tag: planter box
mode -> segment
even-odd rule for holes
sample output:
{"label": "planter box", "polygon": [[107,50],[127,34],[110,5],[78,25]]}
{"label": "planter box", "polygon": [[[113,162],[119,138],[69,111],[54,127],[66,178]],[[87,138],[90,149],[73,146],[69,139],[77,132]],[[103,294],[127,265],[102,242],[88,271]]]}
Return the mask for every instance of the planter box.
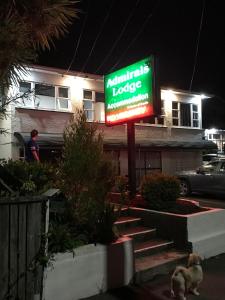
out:
{"label": "planter box", "polygon": [[132,281],[134,273],[133,242],[131,238],[122,237],[115,242],[107,246],[105,245],[96,245],[92,244],[80,247],[75,250],[75,257],[70,253],[62,253],[56,255],[55,260],[53,264],[53,268],[48,268],[45,273],[44,288],[44,300],[74,300],[92,296],[104,292],[109,289],[116,288],[127,285]]}
{"label": "planter box", "polygon": [[[225,210],[205,207],[201,207],[202,211],[197,213],[185,215],[176,214],[164,212],[132,207],[130,208],[132,215],[142,218],[146,226],[156,227],[158,235],[164,238],[174,240],[176,246],[181,249],[184,249],[199,253],[204,258],[208,258],[225,252]],[[186,200],[186,206],[188,203]]]}

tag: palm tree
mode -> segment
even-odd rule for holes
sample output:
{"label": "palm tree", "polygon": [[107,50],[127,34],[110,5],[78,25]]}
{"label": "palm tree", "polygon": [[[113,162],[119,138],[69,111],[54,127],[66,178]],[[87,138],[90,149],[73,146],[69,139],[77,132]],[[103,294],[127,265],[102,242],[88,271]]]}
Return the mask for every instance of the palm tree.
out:
{"label": "palm tree", "polygon": [[64,36],[68,29],[68,27],[78,15],[79,10],[75,8],[78,1],[64,0],[5,0],[0,2],[0,78],[1,90],[9,86],[20,77],[20,73],[25,71],[26,65],[35,61],[36,56],[39,49],[49,49],[54,40]]}
{"label": "palm tree", "polygon": [[[49,49],[51,45],[54,45],[54,40],[64,36],[68,29],[68,27],[78,15],[79,10],[75,7],[78,1],[68,0],[4,0],[0,2],[0,121],[7,117],[7,108],[8,104],[17,101],[18,95],[8,97],[6,92],[11,85],[18,82],[22,74],[26,73],[26,69],[27,65],[35,61],[39,49]],[[4,133],[7,131],[3,128],[0,128],[0,134]],[[26,93],[18,97],[25,99],[27,97]]]}

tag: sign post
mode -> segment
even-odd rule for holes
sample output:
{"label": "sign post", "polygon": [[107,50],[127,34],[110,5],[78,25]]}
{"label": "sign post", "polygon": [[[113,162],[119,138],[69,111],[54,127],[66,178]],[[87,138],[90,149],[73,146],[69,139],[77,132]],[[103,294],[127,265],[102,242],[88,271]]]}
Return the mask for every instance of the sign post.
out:
{"label": "sign post", "polygon": [[128,160],[128,172],[130,193],[135,193],[136,189],[136,173],[135,162],[136,158],[135,147],[135,122],[138,122],[143,119],[158,114],[160,110],[160,98],[156,96],[155,63],[154,57],[151,56],[112,73],[104,76],[105,104],[105,122],[107,126],[112,126],[127,123]]}
{"label": "sign post", "polygon": [[135,139],[135,126],[134,122],[128,122],[127,125],[127,135],[128,155],[128,183],[130,194],[131,199],[135,196],[136,192],[136,158]]}

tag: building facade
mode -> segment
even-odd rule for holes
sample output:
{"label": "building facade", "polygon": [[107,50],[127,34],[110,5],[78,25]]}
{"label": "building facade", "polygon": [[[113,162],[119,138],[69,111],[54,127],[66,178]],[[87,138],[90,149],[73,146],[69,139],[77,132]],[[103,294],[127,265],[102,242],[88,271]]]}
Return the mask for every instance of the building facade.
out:
{"label": "building facade", "polygon": [[[127,162],[127,124],[110,127],[106,127],[104,123],[105,118],[104,111],[104,85],[102,76],[84,73],[69,72],[59,69],[37,66],[31,66],[17,87],[10,91],[11,94],[28,92],[29,96],[25,100],[20,99],[9,107],[10,117],[1,121],[1,127],[8,129],[9,134],[0,136],[0,158],[24,159],[24,145],[28,138],[31,130],[35,128],[39,131],[39,137],[40,155],[42,160],[51,160],[60,155],[63,143],[63,132],[71,117],[77,108],[84,109],[88,122],[97,122],[99,129],[103,133],[105,150],[115,162],[119,174],[126,175],[128,171]],[[204,133],[202,126],[202,100],[201,95],[178,90],[174,91],[161,87],[161,115],[135,124],[136,148],[136,168],[137,182],[139,182],[142,176],[151,172],[161,172],[173,174],[177,171],[195,168],[201,164],[202,151],[206,149],[215,148],[215,144],[203,139]]]}
{"label": "building facade", "polygon": [[205,139],[209,141],[211,141],[215,143],[217,147],[218,153],[223,154],[225,154],[225,130],[212,128],[213,129],[206,129],[205,132]]}

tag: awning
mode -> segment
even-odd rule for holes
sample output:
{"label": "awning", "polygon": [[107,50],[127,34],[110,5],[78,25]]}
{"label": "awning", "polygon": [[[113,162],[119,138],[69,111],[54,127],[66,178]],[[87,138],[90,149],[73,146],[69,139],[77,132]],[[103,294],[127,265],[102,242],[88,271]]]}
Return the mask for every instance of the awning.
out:
{"label": "awning", "polygon": [[[162,148],[191,149],[201,149],[199,150],[208,149],[217,149],[217,145],[211,141],[202,140],[200,141],[183,141],[163,140],[156,140],[136,139],[136,147],[147,148]],[[112,145],[119,147],[127,147],[127,143],[125,140],[123,141],[120,139],[115,138],[113,139],[108,138],[104,139],[104,144],[109,146]]]}
{"label": "awning", "polygon": [[[38,134],[37,143],[40,148],[60,148],[62,147],[64,142],[63,138],[63,134],[49,133],[40,133]],[[20,144],[24,146],[28,141],[30,138],[30,133],[24,132],[15,132],[14,135],[18,140]]]}
{"label": "awning", "polygon": [[[208,149],[217,149],[217,145],[211,141],[204,140],[198,141],[185,141],[179,140],[175,141],[169,140],[148,140],[138,138],[140,139],[136,139],[136,146],[143,148],[161,148],[167,149],[165,148],[188,149],[201,149],[199,150]],[[40,148],[61,148],[64,142],[63,138],[63,134],[45,133],[40,133],[38,136],[37,142]],[[120,137],[116,138],[112,138],[105,136],[104,139],[104,145],[112,147],[125,148],[127,147],[127,141]],[[30,137],[30,133],[24,133],[15,132],[14,134],[16,138],[17,138],[21,145],[24,145],[28,141]]]}

